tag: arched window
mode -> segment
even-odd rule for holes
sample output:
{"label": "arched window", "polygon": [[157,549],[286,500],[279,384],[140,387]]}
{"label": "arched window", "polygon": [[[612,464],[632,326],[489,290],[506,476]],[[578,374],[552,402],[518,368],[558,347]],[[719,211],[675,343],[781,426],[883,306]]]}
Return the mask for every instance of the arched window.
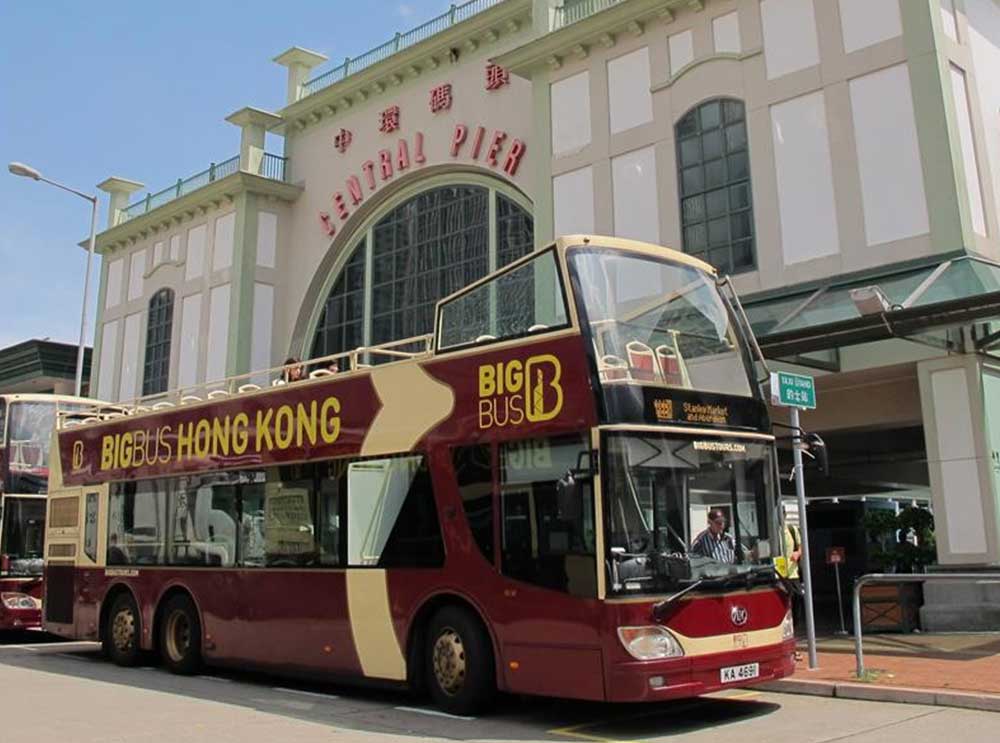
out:
{"label": "arched window", "polygon": [[155,293],[149,302],[143,384],[143,396],[167,391],[169,374],[174,291],[164,288]]}
{"label": "arched window", "polygon": [[[313,341],[312,358],[432,332],[436,301],[485,276],[494,266],[501,267],[533,250],[533,221],[531,215],[513,200],[487,187],[475,185],[452,185],[429,189],[403,202],[379,219],[353,248],[347,263],[343,266],[323,306]],[[491,225],[491,212],[496,214]]]}
{"label": "arched window", "polygon": [[748,141],[744,103],[731,99],[717,99],[700,105],[687,113],[675,126],[684,251],[706,261],[725,273],[737,273],[755,269],[754,225],[751,190]]}

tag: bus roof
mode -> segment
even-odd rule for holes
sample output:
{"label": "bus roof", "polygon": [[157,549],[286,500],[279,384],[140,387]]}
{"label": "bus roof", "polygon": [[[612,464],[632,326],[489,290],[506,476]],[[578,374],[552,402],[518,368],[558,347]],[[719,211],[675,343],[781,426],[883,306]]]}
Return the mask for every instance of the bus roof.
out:
{"label": "bus roof", "polygon": [[553,244],[560,250],[589,247],[594,248],[604,247],[641,253],[654,257],[688,265],[716,277],[717,273],[715,268],[709,264],[688,254],[663,246],[646,242],[624,238],[598,235],[577,234],[558,237]]}

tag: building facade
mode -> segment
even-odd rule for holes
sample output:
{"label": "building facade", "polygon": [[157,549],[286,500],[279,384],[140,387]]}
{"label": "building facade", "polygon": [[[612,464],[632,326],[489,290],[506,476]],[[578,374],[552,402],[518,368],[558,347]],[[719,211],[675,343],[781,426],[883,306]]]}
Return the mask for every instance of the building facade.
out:
{"label": "building facade", "polygon": [[[827,436],[835,456],[833,480],[811,482],[831,520],[816,549],[859,536],[836,525],[857,516],[869,498],[884,505],[932,501],[938,523],[938,561],[948,565],[1000,564],[1000,374],[995,354],[1000,310],[1000,106],[1000,4],[989,0],[473,0],[360,56],[329,67],[323,56],[294,46],[274,60],[288,69],[287,105],[275,114],[247,107],[226,119],[240,128],[240,155],[129,204],[141,184],[114,177],[101,185],[112,196],[108,227],[97,239],[103,258],[94,394],[105,399],[129,399],[276,366],[288,355],[308,358],[431,331],[433,301],[561,234],[598,233],[649,240],[697,254],[734,278],[767,355],[780,367],[805,368],[818,376],[820,408],[804,417],[806,426]],[[281,155],[264,152],[266,132],[283,135]]]}

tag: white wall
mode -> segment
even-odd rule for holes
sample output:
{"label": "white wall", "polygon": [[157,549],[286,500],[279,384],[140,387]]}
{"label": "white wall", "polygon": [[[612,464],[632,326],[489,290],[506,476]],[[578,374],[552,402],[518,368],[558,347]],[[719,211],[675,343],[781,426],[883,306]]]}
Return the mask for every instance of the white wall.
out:
{"label": "white wall", "polygon": [[957,368],[931,372],[931,381],[937,438],[941,467],[943,502],[945,508],[949,551],[954,554],[980,554],[987,551],[987,546],[982,499],[972,422],[972,414],[965,368]]}
{"label": "white wall", "polygon": [[212,269],[217,270],[227,268],[232,265],[235,218],[235,212],[231,212],[216,219],[215,224]]}
{"label": "white wall", "polygon": [[109,263],[106,281],[105,296],[105,308],[112,308],[118,305],[121,301],[122,285],[124,258],[119,258]]}
{"label": "white wall", "polygon": [[690,29],[683,32],[670,36],[668,41],[670,64],[670,74],[675,75],[684,67],[694,60],[694,44],[693,33]]}
{"label": "white wall", "polygon": [[951,68],[951,81],[960,140],[973,229],[980,235],[986,235],[984,208],[979,170],[976,158],[976,152],[971,119],[971,111],[969,105],[966,75],[962,69],[952,63]]}
{"label": "white wall", "polygon": [[902,34],[899,0],[839,0],[842,33],[845,52],[849,53],[898,36]]}
{"label": "white wall", "polygon": [[993,207],[1000,215],[1000,83],[1000,7],[992,0],[964,0],[968,22],[968,43],[971,49],[980,110],[983,114],[982,126],[985,136],[985,153],[989,168],[989,179],[992,184],[994,199]]}
{"label": "white wall", "polygon": [[589,73],[585,71],[551,84],[552,153],[557,156],[579,151],[591,142]]}
{"label": "white wall", "polygon": [[771,106],[771,113],[783,254],[786,265],[834,254],[840,251],[824,93],[816,92]]}
{"label": "white wall", "polygon": [[[274,287],[270,285],[261,283],[255,283],[254,290],[254,301],[252,321],[251,357],[250,366],[251,370],[263,370],[271,367],[272,330],[272,321],[274,313]],[[267,382],[266,377],[255,381],[259,384]]]}
{"label": "white wall", "polygon": [[202,224],[188,230],[187,252],[185,266],[185,280],[190,280],[201,277],[204,271],[205,259],[205,247],[207,232],[207,224]]}
{"label": "white wall", "polygon": [[712,25],[714,48],[716,53],[738,53],[742,51],[741,44],[738,12],[734,12],[715,18]]}
{"label": "white wall", "polygon": [[141,378],[141,361],[139,344],[141,331],[141,319],[144,314],[140,312],[127,316],[125,320],[122,348],[120,382],[117,400],[123,401],[130,400],[139,396],[140,392],[139,382]]}
{"label": "white wall", "polygon": [[188,387],[200,383],[198,372],[199,351],[201,342],[201,324],[202,294],[198,293],[187,296],[183,298],[181,309],[181,327],[178,364],[178,387]]}
{"label": "white wall", "polygon": [[132,254],[130,265],[130,273],[127,297],[129,301],[137,299],[143,295],[143,288],[144,276],[146,269],[146,250],[142,249]]}
{"label": "white wall", "polygon": [[641,240],[659,244],[659,220],[655,152],[652,146],[612,158],[613,205],[614,209],[614,231],[616,236]]}
{"label": "white wall", "polygon": [[[946,35],[950,37],[953,41],[959,42],[958,31],[955,12],[954,0],[940,0],[940,7],[941,11],[943,28]],[[967,1],[967,13],[969,3]]]}
{"label": "white wall", "polygon": [[909,76],[907,66],[902,64],[851,80],[849,86],[861,183],[867,245],[873,245],[924,234],[929,231],[929,222]]}
{"label": "white wall", "polygon": [[99,363],[98,384],[96,395],[98,399],[106,402],[115,400],[114,389],[115,363],[117,359],[117,346],[118,320],[113,320],[103,325],[101,339],[101,351]]}
{"label": "white wall", "polygon": [[792,72],[819,64],[819,54],[813,0],[762,0],[760,8],[763,28],[765,58],[768,78],[773,79]]}
{"label": "white wall", "polygon": [[592,167],[588,166],[553,178],[553,195],[554,233],[555,237],[571,234],[586,234],[594,232],[594,196]]}
{"label": "white wall", "polygon": [[181,239],[180,235],[173,235],[170,240],[169,255],[170,262],[178,262],[180,259],[180,255]]}
{"label": "white wall", "polygon": [[230,295],[230,284],[225,284],[211,288],[210,295],[208,340],[206,381],[213,381],[225,378],[228,347]]}
{"label": "white wall", "polygon": [[271,212],[261,211],[258,214],[256,261],[258,266],[269,268],[276,268],[277,219],[277,215]]}
{"label": "white wall", "polygon": [[165,241],[158,241],[154,243],[153,252],[153,266],[154,268],[162,263],[165,259]]}
{"label": "white wall", "polygon": [[650,66],[648,48],[644,47],[607,62],[610,123],[610,131],[614,134],[649,122],[653,120],[650,75]]}

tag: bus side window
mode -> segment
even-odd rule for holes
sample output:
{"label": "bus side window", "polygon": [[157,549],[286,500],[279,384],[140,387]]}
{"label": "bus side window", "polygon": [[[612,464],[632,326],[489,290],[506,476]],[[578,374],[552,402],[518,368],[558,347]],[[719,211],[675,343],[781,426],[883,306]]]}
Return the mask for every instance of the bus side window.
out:
{"label": "bus side window", "polygon": [[490,445],[474,445],[465,447],[456,447],[453,452],[453,466],[467,521],[472,535],[481,553],[488,562],[494,564],[494,515],[491,452]]}
{"label": "bus side window", "polygon": [[500,462],[502,525],[502,571],[508,577],[578,596],[591,597],[596,595],[595,528],[593,494],[589,482],[581,482],[571,503],[560,496],[558,482],[568,471],[577,468],[581,453],[588,450],[583,436],[571,436],[514,442],[500,445]]}

